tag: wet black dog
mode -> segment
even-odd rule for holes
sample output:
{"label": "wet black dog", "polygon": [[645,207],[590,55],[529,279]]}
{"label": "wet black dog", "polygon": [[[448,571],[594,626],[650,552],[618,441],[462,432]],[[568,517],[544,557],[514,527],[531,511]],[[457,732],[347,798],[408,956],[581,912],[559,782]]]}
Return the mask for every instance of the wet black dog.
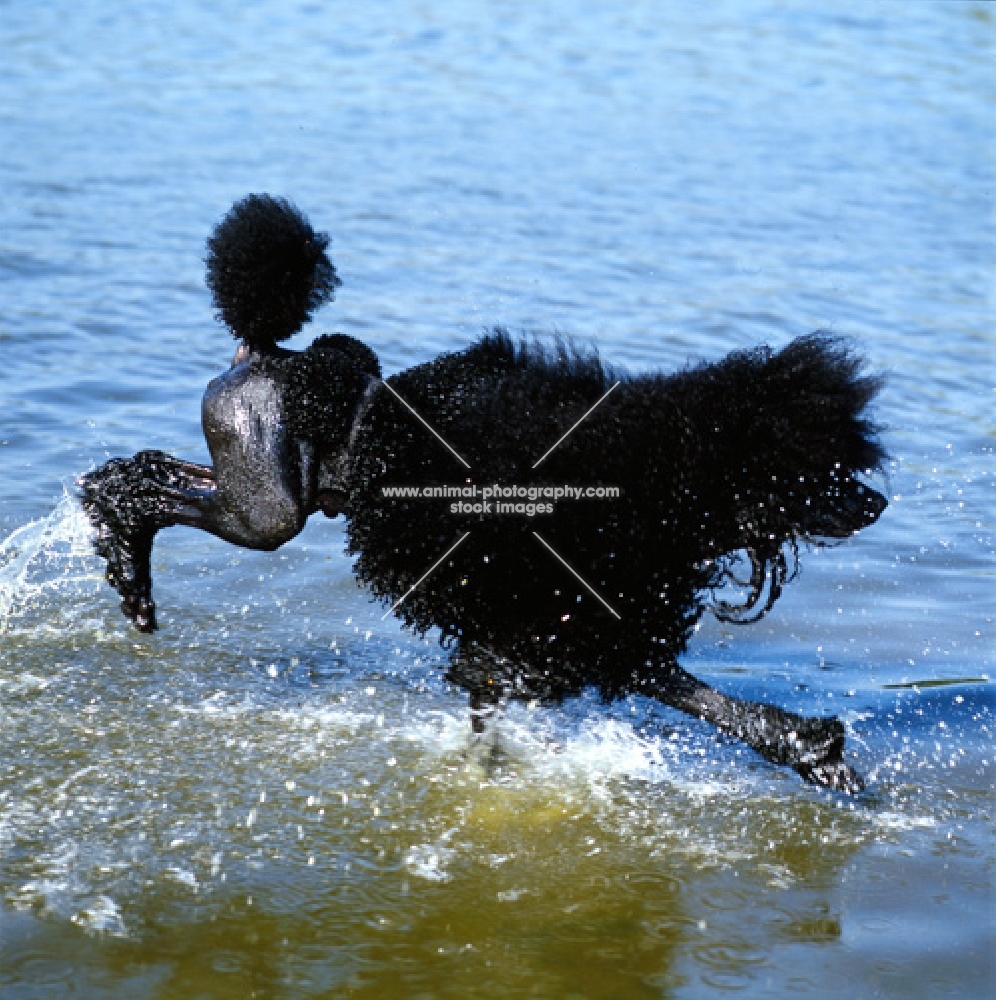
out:
{"label": "wet black dog", "polygon": [[[475,721],[503,698],[557,700],[594,684],[610,700],[636,691],[700,717],[813,782],[847,791],[860,790],[861,779],[844,761],[844,728],[837,719],[809,718],[721,694],[684,671],[676,661],[705,608],[731,620],[757,619],[769,609],[794,566],[797,542],[845,538],[876,520],[887,502],[857,476],[880,466],[885,455],[864,412],[879,385],[839,341],[819,334],[797,339],[778,352],[762,348],[671,375],[617,376],[594,356],[564,346],[544,351],[495,332],[472,346],[382,380],[374,352],[352,337],[321,337],[304,353],[279,348],[333,292],[339,280],[325,253],[326,242],[288,202],[251,195],[235,205],[209,240],[208,279],[220,317],[241,342],[231,369],[208,385],[202,418],[214,468],[149,451],[111,462],[80,480],[83,498],[125,613],[145,632],[156,628],[149,563],[154,533],[172,524],[194,525],[241,546],[272,550],[296,535],[312,512],[346,516],[358,576],[414,630],[439,629],[452,654],[448,677],[470,692]],[[743,603],[735,607],[713,596],[741,564],[751,566]],[[587,494],[575,500],[562,496],[565,485]]]}

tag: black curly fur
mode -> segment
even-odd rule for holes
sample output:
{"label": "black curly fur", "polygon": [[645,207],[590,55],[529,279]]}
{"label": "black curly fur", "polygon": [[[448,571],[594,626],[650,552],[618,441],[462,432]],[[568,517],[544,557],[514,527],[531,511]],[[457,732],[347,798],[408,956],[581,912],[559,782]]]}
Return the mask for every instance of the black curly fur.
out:
{"label": "black curly fur", "polygon": [[380,363],[372,350],[357,339],[341,334],[321,335],[304,351],[281,356],[262,356],[253,362],[255,369],[274,379],[279,385],[285,405],[284,419],[287,430],[295,438],[311,442],[323,454],[331,454],[345,445],[349,432],[352,411],[370,379],[381,377]]}
{"label": "black curly fur", "polygon": [[[844,729],[837,719],[807,719],[771,706],[730,699],[685,673],[677,662],[711,594],[735,576],[736,554],[743,553],[752,567],[743,604],[713,600],[713,611],[730,620],[756,620],[772,606],[790,574],[800,540],[818,544],[848,536],[877,520],[887,501],[857,476],[881,467],[886,455],[865,412],[881,381],[861,374],[861,361],[842,340],[820,333],[798,339],[780,351],[758,348],[672,375],[624,377],[606,368],[595,354],[517,344],[499,330],[472,348],[400,373],[388,381],[473,467],[466,474],[386,392],[364,417],[351,458],[347,517],[356,574],[386,603],[406,597],[396,613],[416,631],[437,628],[454,653],[447,677],[470,692],[473,704],[485,705],[503,697],[559,699],[594,684],[607,699],[640,692],[708,720],[775,763],[789,764],[808,780],[851,793],[861,789],[861,778],[843,761]],[[453,517],[446,502],[384,497],[381,487],[454,483],[468,475],[477,484],[503,483],[616,485],[623,495],[613,502],[560,504],[553,519],[486,516]],[[537,543],[532,531],[540,531],[620,614],[616,620]],[[532,463],[618,379],[622,383],[536,471]],[[410,588],[463,531],[471,532],[459,550],[411,593]]]}
{"label": "black curly fur", "polygon": [[175,523],[167,491],[189,485],[191,470],[206,471],[158,450],[145,450],[130,459],[113,459],[100,468],[79,478],[81,502],[95,529],[94,544],[96,550],[106,561],[107,581],[119,592],[123,614],[133,620],[140,631],[151,632],[157,629],[150,563],[154,536],[158,530]]}
{"label": "black curly fur", "polygon": [[265,349],[296,334],[320,306],[334,298],[335,288],[342,284],[325,251],[330,239],[325,233],[316,233],[304,215],[287,200],[264,194],[250,194],[235,204],[207,240],[207,280],[218,317],[236,337],[257,348]]}
{"label": "black curly fur", "polygon": [[[781,351],[756,349],[670,376],[623,377],[619,388],[534,472],[531,464],[618,378],[593,355],[541,350],[496,333],[473,348],[400,373],[389,383],[471,463],[474,483],[585,484],[620,486],[619,500],[562,504],[550,520],[487,516],[454,518],[447,503],[383,497],[380,487],[453,483],[464,475],[447,451],[433,442],[397,401],[384,393],[365,419],[350,467],[349,538],[359,577],[387,602],[399,599],[464,529],[473,533],[453,558],[405,600],[398,611],[410,628],[440,628],[447,643],[486,647],[504,663],[502,679],[489,663],[481,676],[459,664],[450,675],[469,687],[491,684],[531,697],[558,698],[594,683],[610,699],[640,686],[640,669],[650,654],[675,662],[711,593],[733,573],[732,553],[745,553],[753,566],[745,605],[715,604],[720,616],[761,616],[776,599],[790,567],[784,553],[799,543],[845,537],[877,519],[885,500],[855,477],[882,464],[884,453],[862,412],[879,383],[859,374],[860,364],[841,341],[819,334],[797,340]],[[531,531],[541,531],[622,615],[617,622],[536,543]]]}
{"label": "black curly fur", "polygon": [[[861,780],[844,760],[844,728],[837,719],[813,719],[724,695],[686,673],[677,662],[696,623],[708,608],[725,620],[752,621],[767,613],[795,569],[799,543],[842,539],[877,520],[887,501],[859,477],[883,465],[885,454],[866,409],[880,386],[844,341],[820,332],[778,349],[757,348],[669,375],[625,376],[563,340],[549,350],[495,331],[471,347],[396,374],[381,387],[378,358],[365,344],[340,334],[320,337],[304,353],[282,350],[275,343],[294,334],[340,283],[325,252],[328,243],[288,201],[252,194],[235,205],[208,241],[208,280],[219,316],[248,347],[206,391],[202,413],[214,469],[150,451],[110,462],[81,479],[82,497],[124,612],[145,632],[156,628],[149,561],[155,532],[172,524],[191,525],[248,548],[273,550],[297,534],[311,513],[347,514],[349,546],[359,578],[415,631],[437,630],[453,654],[447,677],[467,690],[478,709],[507,697],[556,700],[596,685],[606,700],[638,692],[702,718],[774,762],[791,766],[808,780],[845,791],[860,790]],[[452,514],[449,502],[386,496],[382,488],[460,483],[617,486],[618,500],[561,502],[552,518]],[[611,614],[537,541],[536,531],[609,603]],[[619,385],[536,469],[536,460],[618,381]],[[469,471],[417,421],[402,398],[471,464]],[[421,579],[465,531],[460,549]],[[746,590],[740,603],[725,598],[730,583]]]}

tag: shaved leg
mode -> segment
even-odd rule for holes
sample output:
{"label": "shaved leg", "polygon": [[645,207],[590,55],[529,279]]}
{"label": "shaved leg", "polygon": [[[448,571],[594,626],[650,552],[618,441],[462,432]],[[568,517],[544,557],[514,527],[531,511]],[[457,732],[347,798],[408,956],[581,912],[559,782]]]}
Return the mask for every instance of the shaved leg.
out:
{"label": "shaved leg", "polygon": [[843,759],[845,739],[844,726],[837,718],[805,717],[773,706],[725,695],[699,680],[676,664],[665,668],[641,685],[640,691],[670,706],[709,722],[722,732],[745,743],[766,759],[774,763],[791,767],[809,782],[852,794],[859,792],[864,788],[862,779]]}
{"label": "shaved leg", "polygon": [[486,700],[472,693],[470,700],[470,712],[472,733],[476,736],[480,736],[485,732],[487,725],[496,712],[497,704],[494,700]]}
{"label": "shaved leg", "polygon": [[461,643],[455,652],[445,675],[447,680],[468,691],[470,698],[470,712],[472,733],[476,736],[482,735],[506,693],[505,684],[508,661],[476,642]]}

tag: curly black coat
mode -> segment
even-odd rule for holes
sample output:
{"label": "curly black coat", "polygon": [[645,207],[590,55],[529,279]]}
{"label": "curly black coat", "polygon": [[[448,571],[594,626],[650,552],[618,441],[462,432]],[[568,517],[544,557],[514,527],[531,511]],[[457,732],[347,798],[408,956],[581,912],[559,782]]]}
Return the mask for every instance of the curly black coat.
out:
{"label": "curly black coat", "polygon": [[[479,715],[504,697],[557,700],[593,684],[609,699],[636,691],[696,715],[812,781],[849,792],[862,782],[844,759],[844,728],[837,719],[810,718],[721,694],[688,674],[677,664],[695,624],[708,607],[731,621],[761,617],[772,605],[794,565],[798,542],[845,538],[878,519],[887,501],[859,477],[881,467],[886,456],[866,409],[880,385],[843,341],[822,333],[799,338],[778,351],[760,347],[673,374],[623,375],[566,343],[547,351],[495,331],[469,347],[383,379],[370,347],[343,335],[320,338],[300,354],[278,348],[339,283],[325,250],[327,243],[287,201],[253,194],[235,205],[209,240],[208,281],[221,317],[243,342],[231,369],[211,382],[204,397],[203,423],[214,466],[201,466],[155,451],[112,461],[81,479],[82,496],[124,611],[145,632],[156,627],[149,562],[154,534],[172,524],[195,526],[239,545],[272,550],[298,534],[311,513],[345,514],[357,575],[414,630],[437,629],[452,654],[448,677],[468,691]],[[454,486],[617,487],[617,498],[562,500],[549,513],[453,510],[454,498],[398,495],[396,490]],[[712,593],[731,577],[739,553],[752,567],[742,605],[726,604]]]}
{"label": "curly black coat", "polygon": [[[674,664],[710,597],[732,571],[730,556],[743,552],[753,567],[746,600],[741,607],[711,603],[726,618],[759,618],[776,599],[791,567],[784,554],[799,542],[846,537],[878,518],[886,501],[856,476],[881,465],[885,455],[863,411],[879,385],[841,341],[819,334],[797,339],[779,352],[756,348],[673,375],[622,376],[603,365],[596,356],[518,345],[498,331],[469,349],[399,373],[388,382],[470,465],[467,470],[389,392],[381,391],[366,413],[352,450],[345,511],[356,572],[375,594],[392,603],[408,593],[396,612],[419,631],[437,627],[458,652],[449,676],[482,697],[494,692],[555,699],[595,684],[607,699],[643,688],[649,662]],[[619,498],[561,501],[546,515],[451,514],[449,500],[385,496],[384,488],[455,484],[619,487]],[[532,464],[618,380],[619,385],[537,469]],[[407,592],[449,546],[469,530],[467,540],[412,593]],[[535,537],[538,533],[606,601],[607,608]],[[473,649],[487,650],[492,661],[458,655]]]}

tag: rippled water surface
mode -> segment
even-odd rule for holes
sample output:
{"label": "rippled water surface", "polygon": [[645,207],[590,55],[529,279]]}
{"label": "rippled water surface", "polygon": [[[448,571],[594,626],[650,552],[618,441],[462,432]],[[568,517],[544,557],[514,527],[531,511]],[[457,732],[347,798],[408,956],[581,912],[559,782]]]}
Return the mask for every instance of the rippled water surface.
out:
{"label": "rippled water surface", "polygon": [[[441,4],[24,3],[0,4],[0,990],[4,997],[666,997],[737,996],[984,997],[993,986],[993,374],[994,9],[985,3]],[[508,709],[484,746],[471,745],[465,697],[441,682],[439,648],[401,632],[352,580],[340,522],[318,521],[276,554],[248,553],[183,528],[162,535],[153,560],[162,631],[149,638],[129,630],[103,580],[71,482],[105,458],[153,446],[204,461],[198,402],[206,382],[227,366],[234,344],[213,318],[202,280],[203,239],[235,198],[261,189],[291,196],[330,234],[344,288],[297,343],[333,328],[365,338],[391,372],[470,342],[486,324],[539,334],[572,333],[631,371],[666,368],[826,327],[852,337],[888,381],[876,414],[894,459],[883,482],[892,504],[878,524],[842,546],[803,554],[803,572],[763,622],[742,628],[705,620],[685,664],[728,692],[845,719],[869,791],[854,801],[813,789],[688,719],[638,699]]]}

